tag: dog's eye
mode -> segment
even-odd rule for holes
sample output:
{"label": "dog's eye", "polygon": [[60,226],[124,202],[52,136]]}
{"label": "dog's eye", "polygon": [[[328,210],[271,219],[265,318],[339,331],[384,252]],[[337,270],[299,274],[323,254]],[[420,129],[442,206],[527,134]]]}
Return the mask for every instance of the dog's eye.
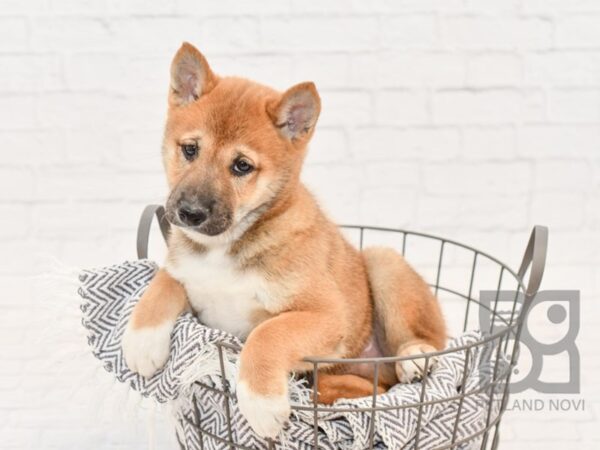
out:
{"label": "dog's eye", "polygon": [[243,159],[239,159],[235,161],[231,167],[231,170],[234,175],[239,176],[243,176],[253,171],[254,167],[247,161]]}
{"label": "dog's eye", "polygon": [[181,145],[181,150],[186,160],[191,161],[195,159],[197,157],[198,153],[198,145],[195,143],[187,143]]}

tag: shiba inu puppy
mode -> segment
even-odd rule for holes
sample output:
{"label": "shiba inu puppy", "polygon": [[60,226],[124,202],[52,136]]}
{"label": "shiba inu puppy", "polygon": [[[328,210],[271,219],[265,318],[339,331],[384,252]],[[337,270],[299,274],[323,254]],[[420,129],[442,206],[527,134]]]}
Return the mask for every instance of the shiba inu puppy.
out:
{"label": "shiba inu puppy", "polygon": [[[122,342],[125,359],[130,369],[148,378],[163,366],[169,357],[170,334],[178,315],[190,308],[206,325],[233,333],[245,341],[241,355],[236,394],[240,410],[259,436],[276,437],[290,414],[287,387],[289,372],[311,371],[312,366],[302,361],[306,356],[345,357],[421,354],[445,347],[445,326],[437,301],[422,278],[393,249],[375,248],[360,252],[351,246],[326,216],[300,181],[301,167],[321,109],[320,98],[313,82],[300,83],[282,93],[246,79],[216,76],[199,50],[184,42],[172,61],[168,112],[163,145],[163,159],[170,191],[165,210],[172,227],[166,264],[158,272],[134,309]],[[370,395],[373,391],[372,368],[327,367],[318,377],[319,402],[330,403],[338,398]],[[380,371],[378,392],[398,382],[410,382],[423,371],[424,359],[402,362]]]}

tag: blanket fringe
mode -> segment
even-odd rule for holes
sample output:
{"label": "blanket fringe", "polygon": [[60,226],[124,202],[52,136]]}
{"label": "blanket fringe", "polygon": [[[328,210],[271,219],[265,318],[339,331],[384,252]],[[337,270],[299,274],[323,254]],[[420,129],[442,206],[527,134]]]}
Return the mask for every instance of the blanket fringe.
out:
{"label": "blanket fringe", "polygon": [[46,407],[58,410],[65,409],[65,402],[77,402],[77,406],[84,408],[78,418],[85,424],[97,427],[98,423],[105,423],[109,434],[111,423],[128,423],[134,431],[140,428],[140,424],[145,424],[149,450],[156,448],[157,442],[164,442],[166,439],[157,439],[156,430],[160,418],[164,422],[170,419],[165,407],[143,396],[126,385],[117,381],[111,374],[107,373],[101,361],[94,357],[87,341],[88,335],[82,324],[81,298],[78,294],[82,269],[68,266],[55,259],[48,259],[47,268],[42,274],[30,278],[43,297],[36,315],[32,319],[31,325],[37,331],[34,343],[40,348],[53,349],[43,358],[43,371],[55,375],[50,379],[69,386],[69,390],[67,400],[63,389],[55,395],[50,388],[50,394],[45,397]]}
{"label": "blanket fringe", "polygon": [[[184,387],[184,391],[188,391],[195,382],[208,378],[215,384],[222,382],[221,377],[221,370],[217,347],[214,345],[206,345],[201,352],[186,368],[179,377],[179,380]],[[224,370],[227,382],[234,392],[235,389],[235,380],[237,379],[238,355],[224,349],[223,356]]]}

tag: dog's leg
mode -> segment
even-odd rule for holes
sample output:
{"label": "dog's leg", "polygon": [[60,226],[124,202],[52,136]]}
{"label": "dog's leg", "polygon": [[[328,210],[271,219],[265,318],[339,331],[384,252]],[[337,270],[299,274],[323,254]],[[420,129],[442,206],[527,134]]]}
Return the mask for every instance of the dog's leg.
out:
{"label": "dog's leg", "polygon": [[138,373],[145,377],[150,377],[166,363],[169,355],[170,335],[177,318],[188,306],[187,298],[184,287],[167,273],[164,269],[160,269],[152,280],[144,293],[134,308],[122,339],[122,348],[127,366],[133,371]]}
{"label": "dog's leg", "polygon": [[[401,255],[389,248],[371,248],[363,251],[374,301],[376,329],[379,341],[385,347],[384,352],[388,355],[411,356],[443,349],[445,345],[446,335],[444,320],[438,303],[425,281],[409,266]],[[423,376],[425,367],[425,358],[413,359],[396,363],[396,375],[400,382],[408,383]],[[434,368],[436,361],[433,357],[427,366],[428,372]]]}
{"label": "dog's leg", "polygon": [[322,356],[335,355],[335,351],[343,336],[343,332],[340,328],[339,316],[332,307],[328,312],[292,311],[283,313],[262,323],[250,333],[241,353],[239,375],[237,389],[238,407],[256,433],[263,437],[276,437],[283,427],[290,414],[290,407],[288,397],[288,374],[295,370],[307,370],[311,368],[310,364],[302,363],[302,358],[309,355]]}
{"label": "dog's leg", "polygon": [[[331,374],[319,372],[317,384],[318,398],[318,403],[331,404],[340,398],[351,399],[369,396],[372,396],[374,391],[374,385],[372,381],[353,374]],[[387,390],[385,386],[379,385],[377,388],[377,394],[382,394]]]}

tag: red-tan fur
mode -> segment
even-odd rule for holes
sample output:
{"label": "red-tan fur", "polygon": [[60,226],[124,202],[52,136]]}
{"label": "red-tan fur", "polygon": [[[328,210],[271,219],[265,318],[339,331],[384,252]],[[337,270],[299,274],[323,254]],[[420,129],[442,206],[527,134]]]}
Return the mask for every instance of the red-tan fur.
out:
{"label": "red-tan fur", "polygon": [[[231,226],[219,236],[206,238],[194,235],[174,225],[169,241],[167,269],[159,272],[132,313],[130,334],[141,329],[148,330],[162,323],[173,322],[182,311],[189,308],[184,281],[177,280],[171,275],[184,254],[208,254],[215,247],[223,247],[239,274],[254,274],[265,281],[268,301],[248,313],[251,327],[241,354],[239,379],[253,395],[267,399],[287,395],[287,378],[291,371],[309,371],[312,367],[301,360],[307,356],[338,357],[358,357],[375,330],[377,341],[386,355],[402,354],[407,347],[425,345],[424,349],[442,349],[445,343],[445,330],[439,306],[425,283],[396,252],[388,249],[372,249],[361,253],[346,241],[335,224],[328,219],[299,180],[302,163],[320,111],[320,99],[313,83],[302,83],[283,93],[244,79],[218,77],[212,72],[203,56],[192,45],[184,44],[173,61],[168,114],[163,147],[163,158],[171,191],[201,191],[206,183],[235,214],[259,207],[256,219],[244,227],[235,223],[240,217],[234,218]],[[374,388],[371,381],[343,371],[340,367],[332,367],[319,376],[320,401],[331,403],[338,398],[370,395]],[[240,179],[232,179],[229,166],[240,148],[256,167],[254,172]],[[181,156],[180,145],[200,135],[202,144],[198,160],[190,163]],[[402,371],[401,367],[381,373],[379,392],[397,382]],[[190,87],[178,71],[188,71],[199,70]],[[300,130],[294,120],[299,118],[304,121]],[[261,434],[274,434],[263,430]]]}

